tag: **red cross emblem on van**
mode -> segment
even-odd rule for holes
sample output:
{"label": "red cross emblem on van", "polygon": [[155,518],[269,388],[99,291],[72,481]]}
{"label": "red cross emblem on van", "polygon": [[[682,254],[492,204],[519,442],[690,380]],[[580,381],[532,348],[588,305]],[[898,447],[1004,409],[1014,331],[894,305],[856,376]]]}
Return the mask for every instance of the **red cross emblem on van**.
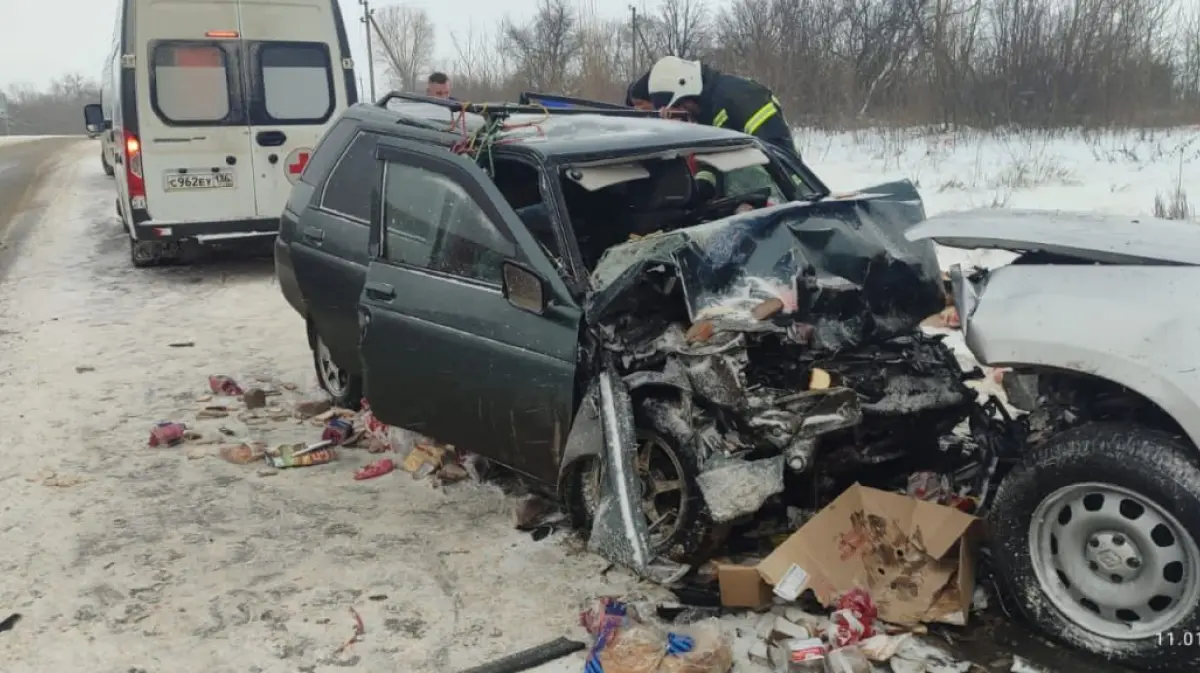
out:
{"label": "red cross emblem on van", "polygon": [[289,154],[284,164],[285,168],[285,174],[289,182],[293,184],[297,182],[305,167],[311,155],[311,149],[307,148],[297,148]]}

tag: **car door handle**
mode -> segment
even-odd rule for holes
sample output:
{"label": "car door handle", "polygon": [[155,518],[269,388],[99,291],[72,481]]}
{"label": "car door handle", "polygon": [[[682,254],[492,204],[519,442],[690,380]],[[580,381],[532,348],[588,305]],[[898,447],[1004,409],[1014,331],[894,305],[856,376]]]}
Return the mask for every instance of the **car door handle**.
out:
{"label": "car door handle", "polygon": [[392,285],[383,283],[366,283],[365,288],[367,296],[371,298],[385,300],[390,300],[396,297],[395,289]]}
{"label": "car door handle", "polygon": [[262,131],[256,134],[256,142],[261,146],[268,147],[275,147],[283,145],[287,141],[287,137],[283,132],[276,130],[271,131]]}
{"label": "car door handle", "polygon": [[303,238],[308,241],[319,244],[324,241],[325,234],[322,229],[311,227],[305,227],[302,233]]}

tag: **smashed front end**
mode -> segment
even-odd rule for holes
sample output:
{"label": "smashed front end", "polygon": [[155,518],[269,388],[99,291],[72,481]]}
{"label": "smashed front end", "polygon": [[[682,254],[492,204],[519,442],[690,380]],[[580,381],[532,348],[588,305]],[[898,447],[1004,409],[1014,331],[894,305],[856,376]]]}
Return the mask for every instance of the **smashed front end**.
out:
{"label": "smashed front end", "polygon": [[[940,439],[966,418],[975,401],[950,350],[936,338],[921,333],[919,322],[944,308],[945,297],[933,244],[906,242],[902,231],[924,217],[914,190],[910,200],[870,199],[788,204],[632,241],[608,250],[592,276],[594,290],[586,308],[594,367],[625,388],[625,407],[614,406],[611,392],[596,409],[625,417],[611,426],[647,428],[673,439],[696,467],[695,479],[713,521],[720,524],[754,514],[766,501],[786,491],[812,490],[841,473],[853,482],[865,467],[884,466],[919,453],[938,454]],[[608,512],[626,512],[625,520],[595,518],[592,547],[610,552],[613,532],[622,530],[620,547],[627,547],[645,533],[630,528],[629,513],[637,510],[639,484],[631,467],[612,464],[631,451],[613,442],[619,433],[605,433]],[[622,495],[634,498],[626,507],[615,506]],[[640,558],[655,550],[636,544]],[[638,561],[622,553],[620,560],[638,567]]]}

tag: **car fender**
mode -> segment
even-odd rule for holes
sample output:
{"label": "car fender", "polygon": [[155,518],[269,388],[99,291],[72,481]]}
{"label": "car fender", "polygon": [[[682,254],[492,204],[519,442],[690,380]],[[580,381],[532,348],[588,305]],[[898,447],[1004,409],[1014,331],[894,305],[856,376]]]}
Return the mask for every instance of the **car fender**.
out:
{"label": "car fender", "polygon": [[1195,309],[1194,291],[1200,284],[1200,266],[1023,265],[1015,264],[991,272],[964,324],[966,345],[982,364],[999,367],[1047,367],[1089,374],[1125,386],[1159,406],[1182,427],[1194,444],[1200,445],[1200,357],[1195,346],[1200,343],[1200,310]]}
{"label": "car fender", "polygon": [[640,573],[645,571],[652,560],[649,548],[647,524],[640,505],[642,493],[636,470],[636,443],[632,404],[628,388],[611,367],[604,367],[590,387],[578,411],[563,452],[559,476],[559,492],[563,493],[570,465],[586,456],[595,456],[604,462],[604,476],[600,498],[589,537],[589,549]]}
{"label": "car fender", "polygon": [[[599,382],[594,380],[575,415],[561,458],[558,481],[559,492],[563,493],[572,464],[583,458],[603,456],[604,450],[604,440],[600,415]],[[691,394],[691,387],[685,373],[675,367],[668,367],[663,371],[640,371],[629,374],[621,378],[624,388],[631,393],[635,390],[652,387],[673,390]],[[632,418],[633,410],[631,405],[625,412]]]}

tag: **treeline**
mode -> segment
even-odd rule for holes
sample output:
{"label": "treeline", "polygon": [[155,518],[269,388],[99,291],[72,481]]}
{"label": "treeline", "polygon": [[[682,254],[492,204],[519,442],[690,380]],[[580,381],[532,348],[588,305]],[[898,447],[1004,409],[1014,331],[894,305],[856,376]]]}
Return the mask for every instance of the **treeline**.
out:
{"label": "treeline", "polygon": [[16,85],[0,96],[5,104],[8,118],[0,121],[0,131],[13,135],[74,134],[83,133],[83,117],[82,108],[86,103],[100,102],[100,92],[98,83],[73,73],[53,81],[45,89],[39,90],[29,85]]}
{"label": "treeline", "polygon": [[[705,60],[727,71],[755,77],[775,89],[793,124],[828,128],[875,125],[968,125],[977,127],[1154,126],[1200,123],[1200,6],[1189,0],[736,0],[718,7],[703,0],[665,0],[641,6],[635,15],[616,18],[596,0],[541,0],[534,16],[504,20],[499,25],[458,33],[442,32],[421,7],[399,4],[376,9],[375,60],[382,84],[419,91],[423,77],[436,68],[450,73],[457,98],[475,100],[510,99],[523,90],[540,90],[615,101],[621,99],[627,84],[664,53]],[[71,74],[40,91],[24,85],[6,92],[10,134],[80,133],[82,104],[100,100],[96,82]],[[436,60],[435,53],[454,55],[449,59]]]}
{"label": "treeline", "polygon": [[[376,61],[399,86],[412,79],[395,75],[442,69],[452,74],[456,98],[500,99],[530,88],[614,100],[622,96],[627,83],[661,55],[670,53],[705,60],[729,72],[752,76],[771,86],[785,104],[792,123],[828,127],[888,124],[1067,126],[1158,126],[1200,122],[1200,4],[1177,0],[736,0],[719,8],[698,0],[666,0],[642,7],[636,18],[601,16],[593,5],[573,0],[542,0],[533,18],[505,20],[497,29],[440,34],[423,9],[403,6],[381,8],[377,16],[388,45],[378,45]],[[435,45],[456,55],[448,63],[434,60]]]}

